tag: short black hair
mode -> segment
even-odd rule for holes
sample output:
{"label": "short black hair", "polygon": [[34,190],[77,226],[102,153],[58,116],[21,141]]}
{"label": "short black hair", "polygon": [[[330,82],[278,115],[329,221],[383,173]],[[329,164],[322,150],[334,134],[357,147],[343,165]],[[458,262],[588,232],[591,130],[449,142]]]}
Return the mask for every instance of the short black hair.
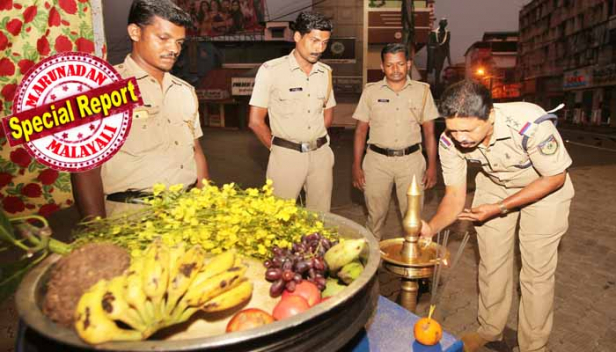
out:
{"label": "short black hair", "polygon": [[300,12],[293,25],[292,29],[297,32],[299,32],[302,36],[314,30],[326,31],[333,32],[333,24],[331,20],[327,18],[323,15],[319,13],[313,12]]}
{"label": "short black hair", "polygon": [[493,107],[493,101],[489,89],[482,84],[473,80],[468,79],[456,83],[447,88],[441,96],[439,107],[439,113],[446,118],[461,117],[476,117],[483,120],[487,120]]}
{"label": "short black hair", "polygon": [[409,53],[408,45],[407,47],[406,45],[399,43],[390,43],[386,45],[385,46],[381,52],[381,58],[382,62],[384,62],[384,58],[386,54],[394,54],[400,52],[404,52],[406,60],[410,60],[411,59]]}
{"label": "short black hair", "polygon": [[169,0],[134,0],[129,11],[128,24],[135,24],[139,26],[146,26],[151,24],[154,16],[157,16],[174,24],[186,28],[192,28],[192,21],[190,16],[181,8]]}

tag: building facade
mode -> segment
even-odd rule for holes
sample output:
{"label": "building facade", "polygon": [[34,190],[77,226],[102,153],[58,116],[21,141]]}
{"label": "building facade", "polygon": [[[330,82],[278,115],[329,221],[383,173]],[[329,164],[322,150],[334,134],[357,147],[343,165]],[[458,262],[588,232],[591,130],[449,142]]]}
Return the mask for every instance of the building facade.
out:
{"label": "building facade", "polygon": [[607,124],[616,125],[616,0],[587,0],[583,1],[565,0],[533,0],[522,8],[519,18],[520,38],[518,49],[518,68],[519,78],[522,83],[522,95],[524,100],[534,102],[549,110],[564,102],[566,106],[560,117],[577,124]]}
{"label": "building facade", "polygon": [[474,43],[467,50],[465,54],[465,65],[466,77],[478,80],[491,90],[493,98],[497,101],[501,101],[516,100],[520,98],[520,90],[521,86],[515,76],[517,57],[518,32],[486,32],[483,36],[482,40]]}

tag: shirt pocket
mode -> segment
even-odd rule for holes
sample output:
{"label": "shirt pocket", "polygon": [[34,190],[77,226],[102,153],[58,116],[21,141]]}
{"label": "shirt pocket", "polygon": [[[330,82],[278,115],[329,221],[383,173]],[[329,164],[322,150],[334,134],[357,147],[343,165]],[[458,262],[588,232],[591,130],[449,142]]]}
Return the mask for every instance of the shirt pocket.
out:
{"label": "shirt pocket", "polygon": [[417,106],[413,101],[409,101],[408,104],[408,118],[410,123],[414,123],[421,124],[423,119],[422,115],[422,111],[421,107]]}
{"label": "shirt pocket", "polygon": [[301,90],[296,90],[292,91],[289,89],[279,91],[278,95],[276,99],[276,104],[272,108],[273,112],[275,116],[287,119],[292,117],[296,114],[300,112],[303,107],[301,96],[303,94],[307,94]]}
{"label": "shirt pocket", "polygon": [[160,123],[160,108],[155,105],[147,105],[137,109],[133,113],[133,117],[131,123],[131,127],[127,138],[122,148],[122,150],[134,156],[142,156],[159,148],[164,140],[160,132],[161,129],[156,125]]}

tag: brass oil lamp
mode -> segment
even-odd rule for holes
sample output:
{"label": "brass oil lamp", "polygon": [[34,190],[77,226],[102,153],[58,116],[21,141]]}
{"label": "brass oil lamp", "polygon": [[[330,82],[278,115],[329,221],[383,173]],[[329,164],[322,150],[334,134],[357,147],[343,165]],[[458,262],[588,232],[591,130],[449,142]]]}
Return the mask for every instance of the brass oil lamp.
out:
{"label": "brass oil lamp", "polygon": [[[411,185],[407,193],[408,208],[403,221],[404,237],[380,241],[381,258],[385,269],[401,278],[401,290],[399,298],[399,303],[408,310],[414,312],[416,308],[419,284],[419,280],[432,278],[436,265],[439,265],[439,259],[440,245],[432,242],[420,240],[420,233],[422,224],[420,215],[421,207],[421,191],[414,177]],[[449,252],[441,255],[443,262],[448,258]]]}

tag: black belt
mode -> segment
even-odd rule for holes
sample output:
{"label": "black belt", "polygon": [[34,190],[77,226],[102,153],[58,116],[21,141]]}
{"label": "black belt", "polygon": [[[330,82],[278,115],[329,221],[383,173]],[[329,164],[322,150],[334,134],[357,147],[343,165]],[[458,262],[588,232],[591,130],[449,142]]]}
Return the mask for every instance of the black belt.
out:
{"label": "black belt", "polygon": [[313,151],[319,148],[327,143],[327,136],[323,136],[314,141],[310,142],[297,143],[283,139],[278,137],[274,137],[272,141],[273,144],[282,147],[294,150],[301,152],[308,152]]}
{"label": "black belt", "polygon": [[375,152],[386,156],[392,157],[403,156],[411,154],[419,150],[421,145],[417,144],[413,145],[403,149],[395,149],[381,148],[375,145],[371,144],[370,143],[369,148]]}
{"label": "black belt", "polygon": [[138,191],[130,190],[126,190],[128,191],[118,192],[107,195],[106,200],[116,202],[136,204],[146,204],[145,201],[147,199],[153,197],[153,193],[149,192]]}
{"label": "black belt", "polygon": [[[136,204],[148,204],[144,201],[155,196],[150,192],[139,191],[135,190],[128,190],[126,191],[113,193],[106,196],[106,200],[116,202]],[[196,181],[188,187],[187,190],[188,191],[195,187],[198,181]]]}

